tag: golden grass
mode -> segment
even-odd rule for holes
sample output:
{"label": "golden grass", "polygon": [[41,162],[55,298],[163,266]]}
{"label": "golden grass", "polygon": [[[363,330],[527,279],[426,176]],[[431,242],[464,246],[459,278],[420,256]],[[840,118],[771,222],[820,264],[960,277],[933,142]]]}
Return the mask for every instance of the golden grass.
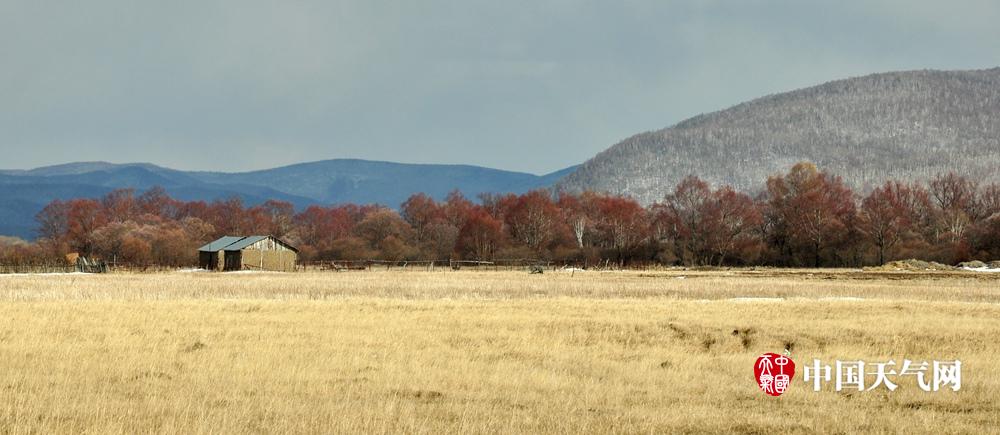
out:
{"label": "golden grass", "polygon": [[[1000,332],[999,277],[968,274],[896,276],[844,271],[785,271],[548,273],[447,271],[278,274],[172,274],[83,276],[0,276],[0,429],[13,433],[275,433],[441,433],[716,432],[739,433],[804,432],[990,432],[1000,427]],[[927,394],[905,381],[897,392],[814,392],[801,378],[801,367],[814,358],[879,361],[902,358],[963,360],[963,390]],[[800,368],[790,391],[778,399],[763,395],[751,377],[756,355],[788,346]],[[732,300],[746,297],[784,300]]]}

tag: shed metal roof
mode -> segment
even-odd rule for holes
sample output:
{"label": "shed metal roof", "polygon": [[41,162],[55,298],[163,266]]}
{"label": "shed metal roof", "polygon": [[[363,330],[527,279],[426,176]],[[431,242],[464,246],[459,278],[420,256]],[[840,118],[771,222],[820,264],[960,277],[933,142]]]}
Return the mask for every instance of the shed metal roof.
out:
{"label": "shed metal roof", "polygon": [[199,249],[200,252],[216,252],[222,250],[231,245],[245,238],[244,237],[230,236],[224,236],[201,247]]}
{"label": "shed metal roof", "polygon": [[249,236],[242,239],[225,247],[225,251],[238,251],[243,249],[251,245],[260,241],[268,238],[270,236],[263,236],[258,235],[254,236]]}
{"label": "shed metal roof", "polygon": [[254,236],[241,237],[233,236],[225,236],[214,241],[199,248],[200,252],[217,252],[221,250],[230,251],[238,251],[267,238],[272,238],[280,244],[288,248],[293,251],[298,252],[296,248],[273,236],[259,235]]}

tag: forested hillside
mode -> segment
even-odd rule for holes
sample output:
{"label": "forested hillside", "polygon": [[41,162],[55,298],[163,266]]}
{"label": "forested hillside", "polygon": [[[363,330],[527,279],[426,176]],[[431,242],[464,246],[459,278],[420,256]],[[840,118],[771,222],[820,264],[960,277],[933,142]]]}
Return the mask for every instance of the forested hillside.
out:
{"label": "forested hillside", "polygon": [[680,180],[693,173],[715,185],[729,184],[742,191],[757,192],[764,188],[760,181],[801,161],[810,161],[831,172],[842,176],[846,184],[864,193],[888,179],[904,181],[925,181],[937,174],[953,170],[976,180],[995,181],[1000,177],[1000,68],[975,71],[918,71],[885,73],[843,80],[750,101],[719,112],[697,116],[666,129],[638,134],[626,139],[590,160],[558,184],[569,191],[595,190],[632,195],[645,204],[660,200]]}

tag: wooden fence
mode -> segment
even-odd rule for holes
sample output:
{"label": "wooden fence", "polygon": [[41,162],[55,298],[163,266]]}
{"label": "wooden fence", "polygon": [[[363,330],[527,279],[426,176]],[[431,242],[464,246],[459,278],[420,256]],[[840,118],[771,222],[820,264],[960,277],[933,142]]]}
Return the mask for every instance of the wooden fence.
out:
{"label": "wooden fence", "polygon": [[[404,261],[374,260],[334,260],[301,262],[296,267],[296,271],[331,271],[335,272],[354,271],[387,271],[480,270],[484,271],[553,270],[567,268],[596,270],[617,270],[622,269],[643,270],[660,266],[641,264],[632,264],[624,268],[608,259],[597,262],[563,262],[521,258],[523,259],[497,259],[488,261],[470,260],[426,260]],[[98,261],[85,262],[81,261],[75,265],[63,262],[52,263],[10,264],[0,264],[0,274],[22,273],[26,274],[83,272],[92,273],[110,272],[115,273],[141,273],[172,272],[183,268],[174,266],[165,266],[153,264],[109,263]]]}
{"label": "wooden fence", "polygon": [[449,270],[471,269],[478,270],[512,270],[539,265],[547,267],[552,263],[544,261],[520,259],[514,260],[477,261],[467,260],[423,260],[401,261],[377,260],[337,260],[315,261],[300,263],[298,270],[342,271],[377,270],[434,270],[438,269]]}
{"label": "wooden fence", "polygon": [[94,260],[80,256],[71,261],[27,261],[3,264],[0,264],[0,274],[34,274],[57,273],[71,273],[75,272],[92,273],[105,273],[110,271],[109,265],[102,260]]}
{"label": "wooden fence", "polygon": [[28,274],[51,273],[70,273],[78,271],[75,265],[66,263],[33,263],[29,264],[0,264],[0,274]]}
{"label": "wooden fence", "polygon": [[[370,260],[333,260],[302,262],[298,266],[297,271],[360,271],[383,270],[478,270],[505,271],[537,269],[550,270],[569,268],[600,270],[615,270],[623,268],[616,263],[606,260],[599,262],[564,262],[533,259],[497,259],[489,261],[469,260],[426,260],[404,261]],[[647,269],[647,265],[630,265],[628,269]]]}
{"label": "wooden fence", "polygon": [[0,264],[0,274],[34,274],[57,273],[71,273],[75,272],[92,273],[105,273],[110,271],[109,267],[105,262],[79,261],[75,264],[63,262],[43,263]]}

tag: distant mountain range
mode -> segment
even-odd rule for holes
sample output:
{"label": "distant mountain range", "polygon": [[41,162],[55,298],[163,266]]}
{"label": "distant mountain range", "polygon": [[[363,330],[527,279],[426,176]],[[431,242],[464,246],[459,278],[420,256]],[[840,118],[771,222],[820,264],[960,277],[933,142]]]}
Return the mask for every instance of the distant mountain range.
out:
{"label": "distant mountain range", "polygon": [[117,188],[133,188],[140,192],[158,185],[165,188],[171,196],[184,200],[211,200],[239,197],[247,204],[257,204],[273,198],[288,201],[300,208],[313,204],[360,203],[377,203],[396,208],[413,193],[422,192],[442,200],[451,190],[458,189],[471,199],[482,192],[517,193],[550,186],[576,168],[569,168],[543,176],[465,165],[406,164],[348,159],[305,163],[265,170],[237,173],[182,171],[165,168],[148,163],[116,164],[101,162],[72,163],[26,170],[0,170],[0,234],[33,239],[36,226],[34,215],[53,199],[95,198]]}
{"label": "distant mountain range", "polygon": [[979,181],[1000,181],[1000,68],[974,71],[918,71],[885,73],[836,81],[809,88],[764,97],[714,113],[697,116],[665,129],[638,134],[626,139],[594,157],[556,185],[569,191],[593,190],[631,195],[645,203],[661,200],[685,176],[694,174],[716,185],[729,184],[750,193],[761,190],[768,176],[787,171],[796,162],[809,160],[822,169],[840,175],[850,185],[862,192],[889,179],[925,180],[941,172],[954,170]]}
{"label": "distant mountain range", "polygon": [[646,204],[660,200],[685,176],[694,174],[716,185],[727,184],[752,193],[762,189],[768,176],[785,172],[796,162],[810,160],[822,169],[842,176],[847,183],[862,192],[889,179],[925,180],[941,172],[957,171],[978,181],[1000,181],[1000,68],[974,71],[917,71],[884,73],[836,81],[809,88],[764,97],[713,113],[697,116],[665,129],[633,135],[581,165],[542,176],[463,165],[422,165],[353,160],[329,160],[242,173],[194,172],[179,171],[148,164],[74,163],[28,170],[0,171],[0,235],[33,236],[35,213],[54,198],[97,197],[116,188],[129,187],[141,190],[160,185],[176,198],[187,200],[210,200],[238,196],[251,205],[270,199],[286,200],[300,207],[311,204],[376,203],[396,207],[415,191],[441,198],[456,187],[471,198],[483,192],[521,192],[546,187],[573,192],[587,190],[630,195]]}

